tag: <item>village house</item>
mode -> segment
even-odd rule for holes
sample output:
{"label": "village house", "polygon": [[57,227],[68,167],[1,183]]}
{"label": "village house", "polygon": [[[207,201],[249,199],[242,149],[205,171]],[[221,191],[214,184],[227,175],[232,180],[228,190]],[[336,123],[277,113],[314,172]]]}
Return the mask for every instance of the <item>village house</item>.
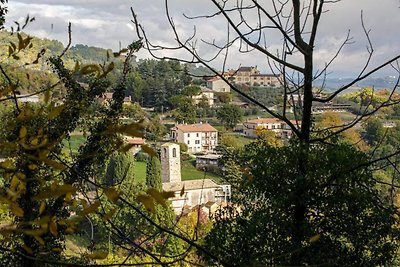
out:
{"label": "village house", "polygon": [[224,93],[229,93],[230,91],[230,85],[224,81],[224,80],[217,76],[214,77],[207,80],[207,87],[215,92]]}
{"label": "village house", "polygon": [[[286,139],[290,138],[293,134],[292,130],[291,129],[288,124],[283,121],[276,118],[259,118],[255,119],[249,120],[243,123],[243,134],[248,137],[252,138],[256,138],[258,137],[256,131],[256,130],[261,128],[273,131],[274,132],[282,139]],[[290,121],[295,125],[296,125],[296,121]]]}
{"label": "village house", "polygon": [[130,147],[129,151],[133,154],[135,154],[141,150],[142,145],[146,144],[145,143],[145,139],[138,137],[131,137],[125,136],[124,138],[125,144],[129,145]]}
{"label": "village house", "polygon": [[[100,104],[105,105],[109,105],[109,104],[113,97],[113,93],[104,93],[99,99]],[[131,96],[125,96],[123,102],[123,104],[127,104],[128,105],[132,103],[132,101]]]}
{"label": "village house", "polygon": [[188,147],[188,152],[190,153],[209,152],[214,151],[218,144],[218,131],[208,123],[198,123],[196,124],[181,124],[177,125],[171,129],[171,136],[173,141],[186,144]]}
{"label": "village house", "polygon": [[210,89],[205,87],[201,87],[201,91],[199,95],[194,95],[192,96],[193,104],[198,105],[203,99],[206,101],[207,101],[208,106],[211,107],[214,105],[214,91]]}
{"label": "village house", "polygon": [[220,166],[219,161],[221,157],[221,155],[217,154],[208,154],[206,155],[197,155],[196,158],[196,168],[201,169],[205,167],[210,167],[210,166],[214,167],[218,167]]}

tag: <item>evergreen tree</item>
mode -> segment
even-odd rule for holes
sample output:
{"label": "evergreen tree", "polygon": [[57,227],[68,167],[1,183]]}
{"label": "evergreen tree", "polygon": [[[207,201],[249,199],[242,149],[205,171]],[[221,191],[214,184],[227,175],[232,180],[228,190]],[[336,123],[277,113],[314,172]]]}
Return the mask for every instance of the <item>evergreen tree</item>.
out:
{"label": "evergreen tree", "polygon": [[153,157],[148,157],[146,167],[146,183],[147,187],[155,188],[156,189],[160,191],[162,190],[161,169],[160,160],[155,156],[151,156]]}
{"label": "evergreen tree", "polygon": [[113,186],[121,184],[125,181],[132,181],[134,178],[134,158],[132,154],[128,152],[124,153],[120,153],[116,152],[111,157],[109,161],[103,183],[108,186]]}

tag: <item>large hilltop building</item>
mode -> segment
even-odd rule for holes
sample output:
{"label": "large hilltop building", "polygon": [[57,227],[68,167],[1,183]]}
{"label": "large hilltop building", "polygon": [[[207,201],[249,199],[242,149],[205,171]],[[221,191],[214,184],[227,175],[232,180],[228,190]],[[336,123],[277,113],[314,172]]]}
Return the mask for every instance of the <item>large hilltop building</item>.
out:
{"label": "large hilltop building", "polygon": [[173,141],[186,144],[188,147],[188,152],[190,153],[209,152],[214,151],[218,144],[218,131],[214,127],[207,123],[199,123],[195,124],[181,124],[177,125],[171,129],[171,136]]}
{"label": "large hilltop building", "polygon": [[[281,86],[283,82],[283,78],[281,74],[278,75],[274,74],[262,74],[257,68],[257,66],[253,67],[248,67],[244,66],[236,70],[228,70],[227,72],[221,73],[223,77],[232,82],[237,84],[242,85],[246,84],[252,86],[263,86],[276,87]],[[207,80],[207,87],[217,92],[229,92],[230,88],[228,84],[223,80],[219,77],[214,77]]]}
{"label": "large hilltop building", "polygon": [[186,208],[190,209],[197,206],[226,203],[230,199],[231,193],[231,189],[230,185],[219,185],[209,179],[182,181],[181,178],[180,152],[179,145],[172,143],[166,143],[161,146],[161,161],[163,190],[175,192],[175,197],[171,199],[173,210],[174,208],[175,213],[180,214]]}

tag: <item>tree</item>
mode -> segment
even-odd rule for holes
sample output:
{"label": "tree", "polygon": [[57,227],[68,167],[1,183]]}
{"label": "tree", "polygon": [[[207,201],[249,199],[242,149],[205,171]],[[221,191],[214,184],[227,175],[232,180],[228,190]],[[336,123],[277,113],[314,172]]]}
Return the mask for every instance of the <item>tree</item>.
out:
{"label": "tree", "polygon": [[146,172],[146,183],[147,187],[153,188],[162,191],[161,169],[161,166],[160,161],[157,156],[147,157]]}
{"label": "tree", "polygon": [[258,126],[257,128],[256,126],[255,132],[258,138],[263,139],[266,141],[267,145],[271,146],[276,147],[282,146],[283,144],[281,140],[274,131],[273,131],[266,129],[263,127]]}
{"label": "tree", "polygon": [[1,0],[0,3],[1,4],[0,7],[0,30],[4,28],[4,26],[3,26],[5,22],[5,14],[6,14],[8,10],[7,11],[7,7],[3,6],[9,1],[7,0]]}
{"label": "tree", "polygon": [[140,183],[134,181],[134,159],[133,155],[129,152],[121,153],[116,152],[110,157],[106,171],[105,176],[102,180],[103,184],[108,187],[117,185],[122,184],[125,180],[125,183],[140,185]]}
{"label": "tree", "polygon": [[382,121],[378,118],[370,118],[365,122],[364,127],[365,132],[363,133],[363,137],[371,146],[375,146],[378,142],[382,141],[382,139],[384,135],[385,130],[384,130]]}
{"label": "tree", "polygon": [[[347,143],[335,142],[339,135],[383,108],[398,104],[399,100],[392,97],[399,82],[396,82],[384,99],[377,101],[374,90],[365,93],[358,114],[353,120],[334,127],[322,129],[326,134],[320,135],[321,129],[313,126],[314,118],[312,111],[314,104],[327,104],[355,84],[387,67],[397,63],[400,55],[384,60],[381,65],[371,66],[371,60],[375,52],[373,48],[369,30],[365,26],[363,15],[361,24],[368,44],[365,61],[356,78],[332,92],[321,94],[321,90],[314,90],[315,79],[329,76],[329,68],[341,52],[353,40],[348,33],[330,60],[318,67],[316,63],[316,49],[321,49],[323,42],[318,42],[320,22],[328,9],[332,9],[339,1],[311,0],[272,1],[267,3],[256,1],[222,1],[210,0],[215,12],[210,14],[184,15],[193,21],[200,20],[226,22],[227,30],[225,38],[214,36],[198,36],[198,29],[188,36],[184,35],[171,14],[168,0],[165,5],[168,21],[172,31],[175,44],[170,47],[156,44],[147,38],[142,26],[135,20],[139,36],[145,39],[148,51],[155,57],[170,58],[163,53],[168,50],[188,53],[189,57],[179,58],[185,63],[201,63],[230,85],[231,89],[271,115],[289,125],[297,140],[285,147],[272,148],[261,141],[253,144],[240,162],[249,162],[240,170],[245,185],[241,190],[245,192],[243,201],[238,200],[238,205],[224,208],[208,241],[208,250],[217,254],[219,259],[234,265],[282,264],[299,265],[319,264],[346,265],[391,265],[396,247],[396,242],[387,242],[386,235],[397,240],[395,226],[393,201],[382,205],[375,188],[377,182],[384,184],[370,174],[379,165],[392,165],[392,159],[400,153],[400,149],[378,158],[373,155],[366,156]],[[226,70],[226,63],[233,59],[237,61],[240,54],[255,54],[256,58],[265,58],[265,65],[270,67],[271,72],[279,76],[283,92],[276,109],[270,108],[232,83]],[[297,98],[293,110],[294,121],[290,119],[287,106]],[[283,42],[278,50],[272,49],[275,35]],[[210,57],[221,63],[219,71],[211,65]],[[394,68],[395,76],[399,74],[398,68]],[[355,164],[348,162],[348,158],[354,159]],[[214,57],[210,56],[210,50],[214,51]],[[208,47],[204,50],[200,43]],[[374,229],[383,230],[379,234]],[[372,224],[378,228],[369,228]]]}
{"label": "tree", "polygon": [[225,104],[225,105],[218,109],[217,112],[217,117],[225,127],[229,129],[233,129],[242,119],[242,111],[238,106],[230,104]]}
{"label": "tree", "polygon": [[164,136],[167,131],[166,127],[162,123],[160,118],[156,113],[149,121],[145,123],[145,137],[147,140],[154,141],[159,140]]}
{"label": "tree", "polygon": [[323,263],[329,265],[352,266],[358,265],[375,266],[392,262],[396,254],[399,231],[395,226],[398,220],[393,217],[394,205],[388,205],[383,208],[375,187],[377,183],[370,170],[360,167],[369,162],[365,154],[346,144],[327,145],[321,144],[309,146],[296,142],[289,146],[273,148],[263,139],[248,145],[240,152],[233,153],[237,168],[242,175],[231,180],[235,188],[239,188],[240,192],[235,198],[236,205],[223,209],[215,216],[216,222],[210,233],[206,238],[206,247],[221,258],[235,266],[270,265],[315,265]]}

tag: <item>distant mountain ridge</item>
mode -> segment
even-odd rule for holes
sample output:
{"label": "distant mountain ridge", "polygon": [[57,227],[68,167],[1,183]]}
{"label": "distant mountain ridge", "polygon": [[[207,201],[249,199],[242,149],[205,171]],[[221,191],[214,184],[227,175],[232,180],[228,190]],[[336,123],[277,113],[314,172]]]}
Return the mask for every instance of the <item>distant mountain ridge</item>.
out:
{"label": "distant mountain ridge", "polygon": [[[372,87],[376,89],[387,89],[391,90],[396,86],[397,78],[393,76],[388,76],[384,77],[369,77],[363,80],[356,83],[352,88],[355,89],[368,87]],[[348,84],[354,80],[353,78],[329,78],[324,81],[321,79],[316,80],[313,85],[320,86],[324,83],[325,90],[330,91],[336,90],[344,85]]]}
{"label": "distant mountain ridge", "polygon": [[[112,56],[112,50],[98,47],[93,47],[82,44],[76,44],[71,46],[63,58],[67,61],[78,61],[82,63],[97,63],[103,62],[107,60],[107,52]],[[26,61],[32,61],[36,59],[38,52],[42,49],[46,50],[45,58],[51,56],[60,55],[65,48],[63,44],[59,40],[54,40],[32,36],[33,37],[32,44],[32,48],[21,53]],[[18,39],[16,34],[11,35],[11,33],[4,30],[0,32],[0,55],[4,56],[8,55],[8,45],[11,43],[18,44]],[[25,38],[27,36],[24,32],[20,34]],[[12,63],[12,60],[9,61]]]}

